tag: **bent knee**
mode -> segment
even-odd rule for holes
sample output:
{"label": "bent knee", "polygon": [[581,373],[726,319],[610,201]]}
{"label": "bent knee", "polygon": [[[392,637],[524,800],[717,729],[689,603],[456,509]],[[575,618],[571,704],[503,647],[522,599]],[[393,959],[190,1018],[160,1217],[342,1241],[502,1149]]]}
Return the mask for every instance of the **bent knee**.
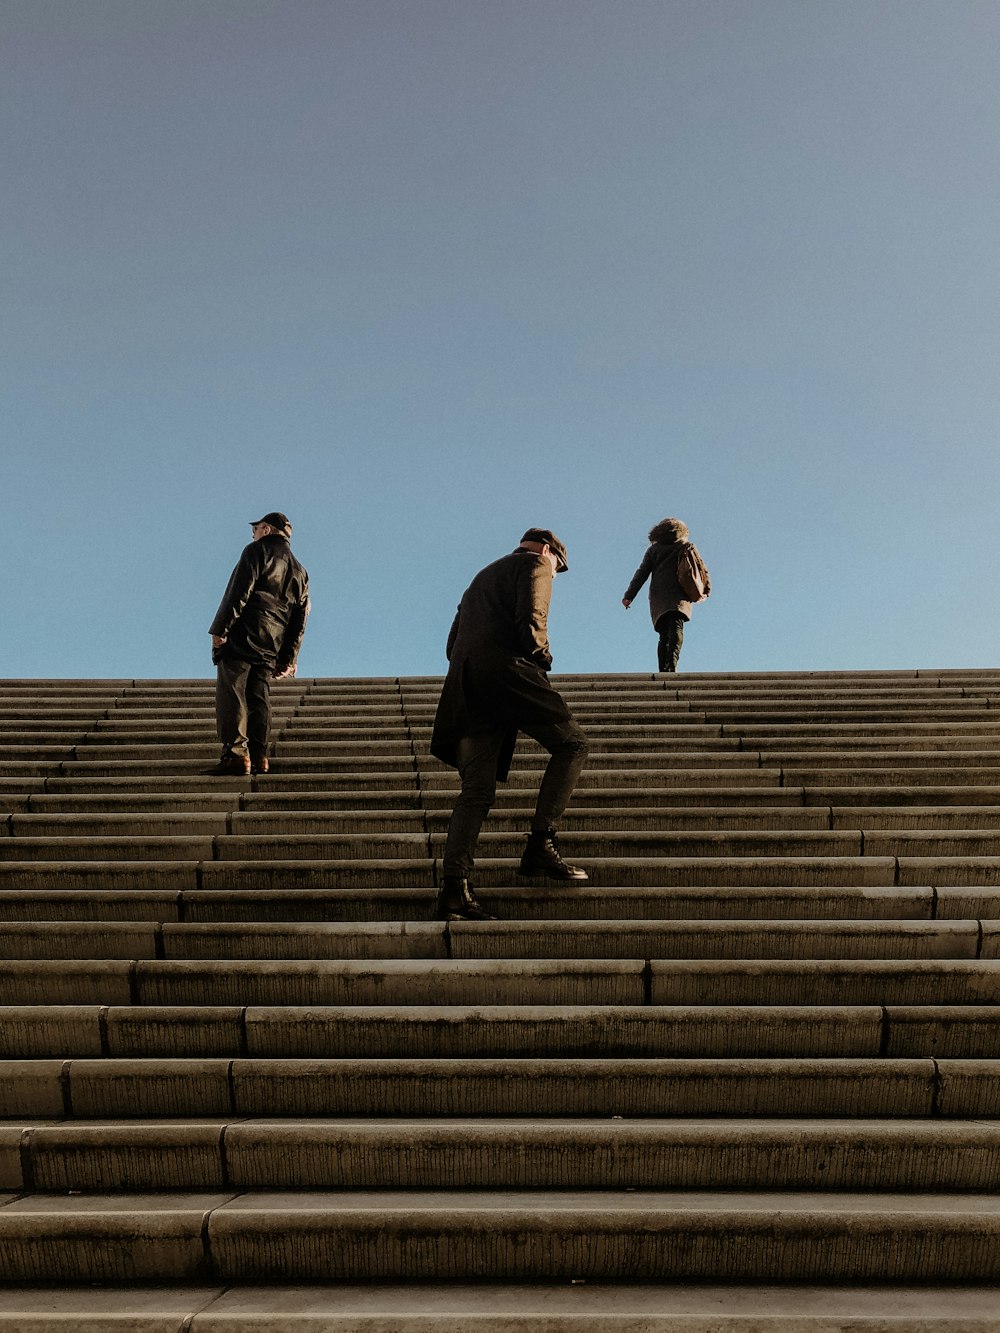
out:
{"label": "bent knee", "polygon": [[589,754],[590,744],[588,737],[579,726],[574,724],[572,728],[558,744],[553,752],[580,757],[584,757]]}

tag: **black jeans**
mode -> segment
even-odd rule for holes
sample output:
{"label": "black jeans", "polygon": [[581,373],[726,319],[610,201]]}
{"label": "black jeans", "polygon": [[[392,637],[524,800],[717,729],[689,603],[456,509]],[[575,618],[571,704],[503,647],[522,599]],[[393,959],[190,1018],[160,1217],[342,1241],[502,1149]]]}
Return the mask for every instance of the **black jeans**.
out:
{"label": "black jeans", "polygon": [[[497,780],[497,760],[510,729],[500,728],[480,731],[459,741],[457,758],[462,787],[448,826],[443,865],[444,876],[468,877],[474,866],[474,855],[481,827],[495,800]],[[574,719],[563,722],[543,725],[526,732],[549,752],[550,756],[538,793],[532,829],[543,829],[553,825],[566,808],[588,754],[589,744],[585,734]]]}
{"label": "black jeans", "polygon": [[216,705],[217,728],[224,758],[230,755],[245,757],[249,754],[255,759],[264,756],[267,751],[270,717],[269,691],[273,668],[263,664],[244,661],[234,658],[222,658],[217,664]]}
{"label": "black jeans", "polygon": [[683,641],[685,618],[679,611],[673,611],[662,614],[657,620],[654,627],[659,636],[658,647],[658,672],[672,672],[676,671]]}

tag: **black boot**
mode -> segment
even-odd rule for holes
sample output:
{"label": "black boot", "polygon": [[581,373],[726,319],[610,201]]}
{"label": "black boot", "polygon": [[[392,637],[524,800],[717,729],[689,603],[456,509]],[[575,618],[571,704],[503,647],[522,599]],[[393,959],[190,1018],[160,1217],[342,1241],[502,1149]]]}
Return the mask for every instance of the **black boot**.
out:
{"label": "black boot", "polygon": [[543,830],[531,832],[528,836],[527,844],[519,865],[519,874],[528,878],[543,877],[564,881],[587,882],[589,877],[583,868],[565,863],[559,853],[556,829],[550,826]]}
{"label": "black boot", "polygon": [[473,887],[468,879],[455,876],[444,876],[437,900],[435,918],[439,920],[451,921],[460,920],[483,921],[498,919],[486,912],[476,898]]}

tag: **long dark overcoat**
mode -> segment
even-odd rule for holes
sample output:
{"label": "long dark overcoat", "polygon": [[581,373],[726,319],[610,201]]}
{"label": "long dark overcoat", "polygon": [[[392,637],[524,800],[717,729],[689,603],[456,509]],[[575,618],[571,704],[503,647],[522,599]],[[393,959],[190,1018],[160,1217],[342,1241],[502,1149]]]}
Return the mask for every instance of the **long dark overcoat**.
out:
{"label": "long dark overcoat", "polygon": [[572,722],[572,716],[561,696],[550,684],[546,674],[552,663],[546,627],[553,577],[550,562],[532,551],[517,549],[481,570],[463,595],[448,638],[449,668],[437,709],[430,751],[445,763],[455,768],[457,744],[462,737],[502,727],[507,733],[498,762],[497,777],[506,779],[518,731]]}

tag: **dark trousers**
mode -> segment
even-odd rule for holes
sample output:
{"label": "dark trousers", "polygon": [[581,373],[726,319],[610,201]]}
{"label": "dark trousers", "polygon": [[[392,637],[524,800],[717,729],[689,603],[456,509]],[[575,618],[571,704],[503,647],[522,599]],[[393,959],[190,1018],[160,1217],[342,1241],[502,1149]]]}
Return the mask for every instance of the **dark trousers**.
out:
{"label": "dark trousers", "polygon": [[[461,793],[454,808],[448,827],[443,866],[444,876],[468,877],[473,869],[475,851],[481,827],[492,806],[496,794],[498,757],[510,732],[507,727],[480,731],[461,740],[458,747],[457,764],[461,780]],[[544,829],[553,825],[566,808],[587,757],[589,745],[583,729],[571,718],[566,721],[522,729],[548,751],[550,756],[538,793],[532,829]]]}
{"label": "dark trousers", "polygon": [[255,759],[265,755],[267,751],[270,717],[269,691],[273,668],[262,664],[243,661],[233,658],[222,658],[217,664],[216,703],[217,732],[222,745],[223,758],[229,755],[244,757],[249,754]]}
{"label": "dark trousers", "polygon": [[659,636],[658,645],[658,672],[672,672],[676,671],[683,641],[685,618],[680,612],[673,611],[662,614],[657,620],[654,627]]}

